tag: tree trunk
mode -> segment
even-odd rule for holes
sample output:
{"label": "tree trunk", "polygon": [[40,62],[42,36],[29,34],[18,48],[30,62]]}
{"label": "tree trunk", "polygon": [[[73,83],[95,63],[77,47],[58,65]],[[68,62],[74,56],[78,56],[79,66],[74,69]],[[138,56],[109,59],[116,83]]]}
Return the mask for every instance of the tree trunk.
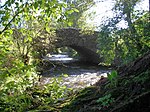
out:
{"label": "tree trunk", "polygon": [[122,75],[127,75],[128,76],[133,74],[137,74],[137,75],[149,69],[150,69],[150,49],[147,53],[142,56],[138,58],[134,61],[127,65],[125,65],[121,67],[117,70],[119,75],[124,76]]}

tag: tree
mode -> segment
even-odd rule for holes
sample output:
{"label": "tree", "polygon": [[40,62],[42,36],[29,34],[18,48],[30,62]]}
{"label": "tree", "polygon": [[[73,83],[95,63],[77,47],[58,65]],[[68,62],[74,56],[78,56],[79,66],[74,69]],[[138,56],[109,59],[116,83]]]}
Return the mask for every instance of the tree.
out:
{"label": "tree", "polygon": [[[147,39],[145,38],[144,40],[144,35],[146,35],[142,32],[145,28],[146,31],[146,26],[149,24],[147,20],[148,18],[149,17],[143,15],[146,14],[146,11],[142,11],[136,10],[137,14],[136,12],[135,14],[135,6],[141,1],[139,0],[119,0],[121,1],[116,1],[113,9],[115,17],[106,20],[105,24],[102,26],[100,36],[98,40],[99,44],[99,49],[100,47],[99,53],[105,57],[112,57],[105,60],[109,63],[114,63],[115,65],[124,64],[129,62],[133,60],[137,57],[144,53],[149,49],[145,42],[148,38]],[[122,21],[126,22],[128,27],[126,28],[119,28],[117,25]],[[140,23],[136,22],[139,18],[141,21],[143,17],[145,20],[143,19],[144,21]],[[144,22],[145,24],[142,23]],[[108,43],[107,45],[105,44]],[[110,46],[111,44],[111,48]]]}
{"label": "tree", "polygon": [[[35,43],[37,46],[37,40],[40,40],[41,44],[43,44],[42,41],[45,41],[44,44],[48,41],[51,41],[51,34],[55,31],[51,29],[52,25],[61,18],[67,18],[67,12],[62,9],[66,6],[64,2],[60,2],[56,0],[51,1],[47,0],[11,0],[7,0],[3,6],[1,6],[0,13],[2,14],[0,18],[1,31],[0,32],[0,111],[25,111],[35,104],[37,104],[33,100],[33,94],[36,90],[36,88],[34,92],[34,89],[37,84],[39,79],[37,67],[37,61],[40,59],[35,59],[34,56],[39,54],[38,50],[40,49],[35,49]],[[56,97],[57,91],[60,88],[55,88],[55,95],[50,97],[49,101],[53,101],[63,96],[63,92]],[[49,93],[53,91],[52,89],[48,89]],[[28,58],[32,58],[30,62],[28,62]],[[37,98],[38,102],[41,102],[41,100]],[[44,40],[42,39],[44,35]],[[33,104],[32,106],[31,101]],[[56,80],[55,83],[56,86]],[[66,10],[69,11],[71,10]],[[62,92],[62,87],[61,90]]]}
{"label": "tree", "polygon": [[142,49],[142,46],[140,42],[140,35],[138,34],[132,21],[137,18],[134,18],[135,14],[134,13],[134,7],[137,6],[135,5],[141,1],[142,0],[120,0],[122,1],[117,1],[115,6],[114,9],[115,10],[119,9],[120,12],[121,10],[122,16],[124,16],[125,21],[128,23],[129,30],[130,30],[132,35],[131,35],[130,39],[134,41],[139,50]]}
{"label": "tree", "polygon": [[[75,9],[77,9],[73,12],[72,11],[68,11],[67,13],[70,16],[66,19],[69,24],[67,25],[75,28],[81,28],[84,27],[86,25],[86,27],[88,27],[89,23],[87,23],[87,18],[91,18],[94,15],[94,12],[88,12],[89,9],[92,8],[95,5],[95,1],[94,0],[61,0],[64,1],[67,4],[67,8],[65,8],[65,10],[69,10],[73,8]],[[90,25],[92,27],[92,25]],[[88,24],[88,25],[85,24]]]}

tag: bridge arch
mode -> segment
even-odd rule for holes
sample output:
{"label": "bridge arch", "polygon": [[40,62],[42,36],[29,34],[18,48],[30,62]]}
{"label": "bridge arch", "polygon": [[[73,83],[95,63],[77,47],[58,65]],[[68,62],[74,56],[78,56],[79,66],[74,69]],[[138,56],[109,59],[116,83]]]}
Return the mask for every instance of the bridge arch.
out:
{"label": "bridge arch", "polygon": [[73,49],[78,52],[78,53],[80,56],[80,60],[82,61],[94,63],[99,63],[103,60],[102,59],[99,55],[98,53],[97,55],[97,42],[98,32],[94,31],[92,31],[94,32],[88,31],[92,33],[88,33],[82,32],[82,30],[81,29],[69,28],[62,28],[64,29],[60,29],[56,30],[57,42],[56,40],[55,44],[57,48],[62,47],[69,47]]}

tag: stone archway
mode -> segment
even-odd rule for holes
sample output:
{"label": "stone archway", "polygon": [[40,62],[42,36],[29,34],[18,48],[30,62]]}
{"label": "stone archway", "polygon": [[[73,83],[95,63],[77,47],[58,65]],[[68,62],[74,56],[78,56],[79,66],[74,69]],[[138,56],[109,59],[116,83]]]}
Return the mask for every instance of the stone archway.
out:
{"label": "stone archway", "polygon": [[98,53],[97,55],[97,39],[99,32],[93,31],[87,31],[85,32],[80,29],[70,28],[65,28],[61,29],[57,29],[56,31],[57,41],[55,43],[56,47],[62,47],[66,46],[71,48],[75,50],[79,53],[81,61],[96,63],[100,63],[102,60],[102,59],[99,55]]}

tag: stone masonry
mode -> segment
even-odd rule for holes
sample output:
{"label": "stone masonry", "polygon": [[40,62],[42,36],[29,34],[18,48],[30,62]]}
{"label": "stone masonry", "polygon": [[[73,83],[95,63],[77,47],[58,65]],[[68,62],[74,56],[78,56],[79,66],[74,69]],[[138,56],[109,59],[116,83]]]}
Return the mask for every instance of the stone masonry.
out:
{"label": "stone masonry", "polygon": [[85,31],[80,29],[70,28],[64,28],[62,29],[57,29],[56,32],[57,39],[55,43],[56,45],[56,47],[62,47],[66,46],[71,48],[77,51],[79,54],[81,58],[81,61],[91,62],[96,63],[98,63],[102,61],[102,58],[100,58],[99,54],[96,53],[98,48],[97,47],[97,40],[96,42],[99,32],[89,30],[88,32],[87,30]]}

